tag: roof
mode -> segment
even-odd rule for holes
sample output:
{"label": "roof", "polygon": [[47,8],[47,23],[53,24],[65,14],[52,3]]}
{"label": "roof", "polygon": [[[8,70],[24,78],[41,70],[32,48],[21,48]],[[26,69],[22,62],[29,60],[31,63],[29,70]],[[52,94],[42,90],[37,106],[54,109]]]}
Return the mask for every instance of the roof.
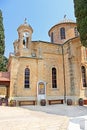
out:
{"label": "roof", "polygon": [[77,23],[75,22],[74,21],[70,19],[64,18],[63,20],[58,23],[58,24],[67,23]]}
{"label": "roof", "polygon": [[17,30],[18,30],[22,27],[26,27],[30,28],[33,33],[33,30],[31,26],[27,23],[26,19],[25,19],[23,24],[20,25]]}
{"label": "roof", "polygon": [[64,19],[59,22],[52,27],[50,29],[48,33],[49,34],[51,30],[52,29],[56,26],[60,25],[61,24],[67,24],[65,23],[69,24],[67,23],[75,24],[77,23],[72,20],[65,17],[67,16],[64,16]]}
{"label": "roof", "polygon": [[39,40],[37,41],[32,41],[34,44],[34,42],[39,43],[39,42],[48,44],[57,45],[61,46],[61,44],[49,42],[47,41],[43,41]]}
{"label": "roof", "polygon": [[2,81],[6,82],[4,81],[10,81],[10,72],[0,72],[0,82]]}

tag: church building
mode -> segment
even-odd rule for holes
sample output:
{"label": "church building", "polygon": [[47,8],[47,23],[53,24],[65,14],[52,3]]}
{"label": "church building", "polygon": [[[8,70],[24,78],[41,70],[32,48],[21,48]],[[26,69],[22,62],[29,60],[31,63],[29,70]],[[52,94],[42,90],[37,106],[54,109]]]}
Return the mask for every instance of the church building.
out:
{"label": "church building", "polygon": [[13,45],[14,49],[14,53],[10,53],[8,65],[8,72],[5,73],[3,72],[0,73],[0,94],[6,93],[5,94],[9,100],[15,100],[17,104],[19,103],[22,105],[31,104],[35,104],[39,105],[41,100],[45,98],[46,104],[57,103],[66,103],[67,99],[71,99],[73,103],[74,104],[78,104],[78,100],[79,98],[83,98],[84,100],[84,104],[87,104],[87,50],[86,48],[82,46],[80,39],[79,34],[77,30],[77,26],[75,22],[66,18],[65,17],[62,21],[50,28],[51,29],[47,32],[50,38],[50,42],[44,41],[33,41],[32,38],[33,30],[31,26],[25,21],[24,24],[20,25],[17,30],[18,34],[18,39],[14,41]]}

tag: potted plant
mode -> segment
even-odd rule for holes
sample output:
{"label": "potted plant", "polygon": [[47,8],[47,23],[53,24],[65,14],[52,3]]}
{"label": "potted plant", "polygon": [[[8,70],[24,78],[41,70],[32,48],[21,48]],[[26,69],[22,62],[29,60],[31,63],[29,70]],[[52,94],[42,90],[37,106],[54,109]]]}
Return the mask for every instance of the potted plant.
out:
{"label": "potted plant", "polygon": [[81,107],[82,106],[84,105],[84,101],[83,98],[79,98],[78,103]]}
{"label": "potted plant", "polygon": [[72,99],[67,99],[67,105],[72,105]]}
{"label": "potted plant", "polygon": [[40,104],[42,105],[40,106],[45,106],[46,104],[46,100],[45,99],[41,99]]}
{"label": "potted plant", "polygon": [[10,102],[10,106],[16,106],[16,100],[11,99]]}

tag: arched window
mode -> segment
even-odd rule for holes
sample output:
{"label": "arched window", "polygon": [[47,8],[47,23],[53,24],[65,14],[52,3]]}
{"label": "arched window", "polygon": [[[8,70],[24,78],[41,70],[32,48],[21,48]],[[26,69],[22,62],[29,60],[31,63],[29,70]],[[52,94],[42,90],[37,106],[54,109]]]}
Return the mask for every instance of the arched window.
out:
{"label": "arched window", "polygon": [[24,32],[23,37],[23,42],[24,48],[28,48],[29,35],[29,32]]}
{"label": "arched window", "polygon": [[25,82],[24,86],[25,88],[29,88],[30,86],[30,72],[29,68],[26,68],[25,71]]}
{"label": "arched window", "polygon": [[56,68],[52,68],[52,88],[57,88],[57,84],[56,75]]}
{"label": "arched window", "polygon": [[24,48],[28,48],[28,37],[23,37],[23,44]]}
{"label": "arched window", "polygon": [[51,42],[53,43],[54,42],[53,39],[53,31],[51,34]]}
{"label": "arched window", "polygon": [[65,39],[65,28],[63,27],[61,28],[60,29],[60,35],[61,39]]}
{"label": "arched window", "polygon": [[82,75],[82,79],[83,87],[87,87],[86,80],[86,71],[84,66],[82,66],[81,69]]}
{"label": "arched window", "polygon": [[26,47],[26,39],[27,38],[23,37],[23,45],[25,49]]}

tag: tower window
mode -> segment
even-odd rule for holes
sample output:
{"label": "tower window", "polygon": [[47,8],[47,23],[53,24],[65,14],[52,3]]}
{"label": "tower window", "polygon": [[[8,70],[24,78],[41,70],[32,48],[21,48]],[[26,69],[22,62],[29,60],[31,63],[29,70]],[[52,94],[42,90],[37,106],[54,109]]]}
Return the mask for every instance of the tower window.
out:
{"label": "tower window", "polygon": [[25,48],[26,45],[26,41],[25,36],[23,39],[23,44]]}
{"label": "tower window", "polygon": [[60,35],[61,39],[65,39],[65,28],[63,27],[64,28],[60,28]]}
{"label": "tower window", "polygon": [[82,75],[82,79],[83,87],[87,87],[86,80],[86,70],[84,66],[82,66],[81,69]]}
{"label": "tower window", "polygon": [[24,32],[23,38],[23,42],[24,48],[28,48],[28,46],[29,34],[28,32]]}
{"label": "tower window", "polygon": [[53,43],[54,42],[53,39],[53,31],[51,34],[51,42]]}
{"label": "tower window", "polygon": [[52,88],[57,88],[57,84],[56,77],[56,68],[52,68]]}
{"label": "tower window", "polygon": [[25,88],[29,88],[30,86],[30,70],[31,69],[27,68],[25,70],[25,82],[24,86]]}

